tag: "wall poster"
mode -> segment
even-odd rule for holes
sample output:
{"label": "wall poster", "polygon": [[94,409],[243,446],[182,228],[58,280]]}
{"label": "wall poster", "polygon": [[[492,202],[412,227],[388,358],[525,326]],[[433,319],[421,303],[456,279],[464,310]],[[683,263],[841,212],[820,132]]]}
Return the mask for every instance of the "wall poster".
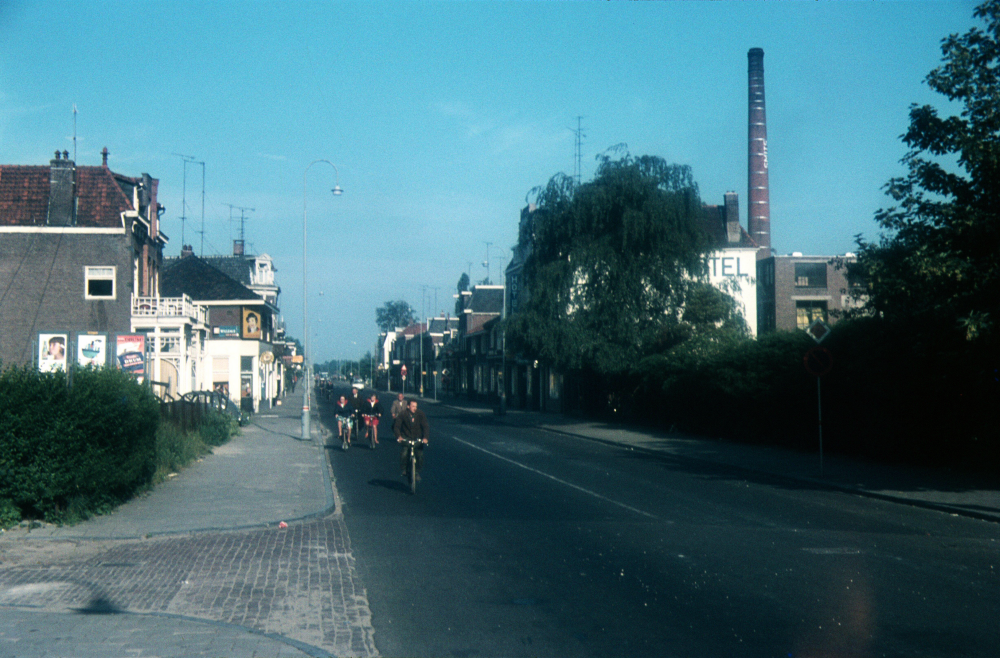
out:
{"label": "wall poster", "polygon": [[243,339],[259,339],[262,337],[261,326],[261,317],[260,313],[248,308],[243,308]]}
{"label": "wall poster", "polygon": [[115,356],[118,367],[138,377],[140,382],[143,380],[145,367],[145,336],[141,334],[123,334],[116,336]]}
{"label": "wall poster", "polygon": [[81,366],[87,367],[88,366],[103,367],[107,365],[108,361],[108,342],[107,335],[103,334],[77,334],[77,363]]}
{"label": "wall poster", "polygon": [[68,333],[40,333],[38,343],[39,356],[38,361],[38,370],[44,372],[66,371],[67,366]]}

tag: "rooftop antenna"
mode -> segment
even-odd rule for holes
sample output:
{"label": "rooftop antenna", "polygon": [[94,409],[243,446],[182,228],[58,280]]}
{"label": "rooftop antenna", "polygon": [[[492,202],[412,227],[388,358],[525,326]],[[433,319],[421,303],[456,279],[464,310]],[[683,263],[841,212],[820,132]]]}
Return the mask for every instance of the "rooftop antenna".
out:
{"label": "rooftop antenna", "polygon": [[241,211],[240,220],[240,237],[238,243],[241,250],[239,254],[233,254],[236,255],[243,255],[242,249],[245,243],[244,241],[245,229],[245,212],[254,212],[255,208],[237,206],[233,204],[223,203],[230,208],[230,220],[232,220],[232,212],[235,208]]}
{"label": "rooftop antenna", "polygon": [[582,128],[582,116],[578,116],[578,125],[576,129],[570,129],[575,135],[575,167],[574,176],[578,187],[581,183],[582,165],[582,140],[586,136]]}
{"label": "rooftop antenna", "polygon": [[193,156],[184,155],[176,152],[171,154],[182,158],[183,162],[182,196],[182,211],[180,219],[182,224],[181,242],[182,250],[185,244],[185,240],[186,204],[186,167],[188,163],[196,162],[196,158]]}
{"label": "rooftop antenna", "polygon": [[490,277],[490,266],[489,249],[493,242],[486,241],[486,261],[482,264],[486,269],[487,273],[486,278],[484,282],[487,286],[491,284]]}
{"label": "rooftop antenna", "polygon": [[202,168],[202,201],[201,224],[201,230],[199,231],[201,238],[200,257],[204,257],[204,245],[205,223],[205,161],[201,161],[196,164],[200,164]]}
{"label": "rooftop antenna", "polygon": [[77,160],[77,107],[75,103],[73,106],[73,144],[74,148],[73,155],[73,160],[75,164]]}

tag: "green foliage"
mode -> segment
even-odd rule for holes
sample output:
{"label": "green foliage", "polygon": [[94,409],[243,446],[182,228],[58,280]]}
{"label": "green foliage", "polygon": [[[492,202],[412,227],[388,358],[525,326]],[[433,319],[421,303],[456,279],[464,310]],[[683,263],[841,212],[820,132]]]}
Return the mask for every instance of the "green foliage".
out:
{"label": "green foliage", "polygon": [[416,316],[413,310],[407,302],[403,300],[388,301],[380,308],[376,309],[376,322],[381,332],[386,332],[398,327],[405,327],[416,321]]}
{"label": "green foliage", "polygon": [[648,419],[686,431],[705,435],[794,444],[808,426],[807,417],[814,406],[809,405],[809,379],[802,366],[802,357],[813,342],[801,332],[766,334],[756,341],[748,339],[737,332],[703,331],[661,353],[642,360],[636,372],[639,382],[636,393],[644,400],[636,409],[645,411]]}
{"label": "green foliage", "polygon": [[234,436],[239,434],[239,422],[230,415],[209,409],[199,423],[197,431],[201,440],[206,446],[213,447],[222,445]]}
{"label": "green foliage", "polygon": [[7,529],[19,523],[22,518],[21,512],[11,500],[4,498],[0,498],[0,529]]}
{"label": "green foliage", "polygon": [[156,429],[159,422],[158,402],[149,390],[139,384],[129,374],[113,369],[73,369],[71,386],[65,373],[40,373],[30,368],[15,368],[0,372],[0,480],[0,498],[8,499],[25,514],[60,521],[74,518],[80,510],[105,508],[111,501],[125,499],[152,476]]}
{"label": "green foliage", "polygon": [[180,428],[170,423],[164,422],[158,428],[156,434],[156,448],[155,457],[156,469],[153,479],[154,483],[163,482],[170,474],[175,473],[195,460],[211,451],[201,432],[182,432]]}
{"label": "green foliage", "polygon": [[1000,316],[1000,263],[995,250],[1000,241],[1000,76],[1000,0],[988,0],[976,8],[974,15],[985,22],[985,30],[974,28],[961,35],[952,35],[942,41],[943,64],[926,76],[928,86],[962,108],[958,116],[941,117],[932,106],[910,106],[910,126],[902,138],[910,150],[903,160],[909,173],[889,181],[885,189],[898,205],[879,211],[875,217],[884,232],[877,243],[869,243],[858,237],[859,255],[849,274],[865,284],[861,291],[867,298],[867,311],[893,322],[907,320],[923,324],[927,334],[959,332],[968,340],[988,340],[997,335],[996,319]]}
{"label": "green foliage", "polygon": [[455,304],[455,315],[460,316],[464,309],[464,302],[462,293],[469,290],[470,282],[469,274],[463,272],[457,283],[457,298]]}
{"label": "green foliage", "polygon": [[565,174],[553,177],[546,187],[536,190],[537,206],[531,221],[522,224],[521,244],[531,249],[525,264],[526,303],[519,313],[511,318],[508,337],[516,350],[546,361],[562,371],[585,370],[605,377],[624,373],[655,346],[664,332],[677,323],[691,281],[704,272],[704,255],[712,246],[702,226],[703,208],[689,166],[672,165],[655,156],[634,157],[627,154],[618,159],[602,156],[595,180],[579,186]]}

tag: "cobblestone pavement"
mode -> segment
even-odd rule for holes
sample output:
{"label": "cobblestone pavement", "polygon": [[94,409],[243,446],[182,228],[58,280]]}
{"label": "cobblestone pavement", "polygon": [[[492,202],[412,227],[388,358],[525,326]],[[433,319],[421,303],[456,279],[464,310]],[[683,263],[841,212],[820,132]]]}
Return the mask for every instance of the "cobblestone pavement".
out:
{"label": "cobblestone pavement", "polygon": [[[255,530],[204,533],[140,540],[93,542],[45,541],[34,553],[24,550],[24,541],[17,542],[21,551],[0,553],[0,605],[8,610],[29,610],[50,613],[109,613],[122,612],[161,615],[156,624],[168,619],[199,619],[251,629],[260,635],[239,646],[217,646],[218,654],[203,653],[213,646],[211,642],[198,644],[198,652],[161,653],[157,655],[303,655],[376,656],[366,592],[358,579],[343,518],[336,514],[326,518]],[[272,636],[292,640],[291,647],[279,653],[258,653],[260,642]],[[7,650],[15,629],[0,623],[0,650]],[[125,635],[135,632],[135,615],[111,615],[122,623]],[[58,638],[49,638],[55,644],[39,655],[71,655],[58,652]],[[120,655],[150,655],[132,651]]]}

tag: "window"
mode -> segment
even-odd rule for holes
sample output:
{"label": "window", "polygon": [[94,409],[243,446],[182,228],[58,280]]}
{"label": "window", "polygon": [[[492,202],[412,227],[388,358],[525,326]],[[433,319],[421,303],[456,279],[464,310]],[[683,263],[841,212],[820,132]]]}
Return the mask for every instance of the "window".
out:
{"label": "window", "polygon": [[85,299],[115,299],[115,288],[116,268],[112,266],[108,267],[94,266],[85,266]]}
{"label": "window", "polygon": [[822,320],[827,321],[827,301],[796,301],[796,325],[798,329],[806,330],[815,320]]}
{"label": "window", "polygon": [[827,288],[827,264],[822,263],[795,263],[795,287]]}

